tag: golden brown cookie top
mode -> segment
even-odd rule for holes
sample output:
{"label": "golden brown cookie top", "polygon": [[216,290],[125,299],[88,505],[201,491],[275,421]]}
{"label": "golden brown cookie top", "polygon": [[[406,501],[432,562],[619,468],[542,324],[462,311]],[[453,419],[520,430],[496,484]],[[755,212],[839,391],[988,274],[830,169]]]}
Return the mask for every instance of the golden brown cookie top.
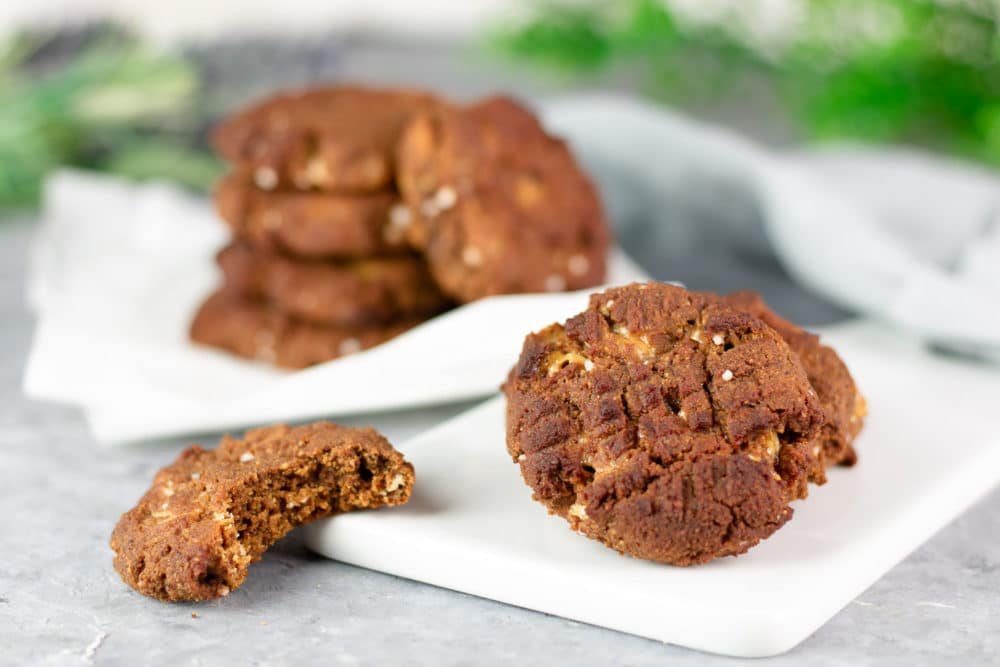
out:
{"label": "golden brown cookie top", "polygon": [[399,143],[397,178],[402,194],[416,215],[410,229],[411,242],[424,250],[441,288],[463,302],[492,294],[573,289],[596,285],[604,278],[606,249],[611,238],[597,193],[563,141],[548,135],[531,112],[508,97],[496,97],[464,108],[442,107],[413,118]]}
{"label": "golden brown cookie top", "polygon": [[281,93],[265,99],[223,120],[213,132],[213,145],[223,158],[233,163],[252,166],[256,184],[267,191],[281,186],[305,189],[367,191],[390,187],[393,176],[393,155],[398,135],[412,114],[435,107],[440,101],[431,94],[401,89],[382,90],[352,85],[342,85]]}
{"label": "golden brown cookie top", "polygon": [[527,337],[519,360],[506,382],[508,449],[538,500],[569,520],[574,528],[624,553],[669,563],[688,564],[742,552],[780,527],[792,515],[788,502],[804,494],[805,482],[814,460],[809,445],[823,422],[823,410],[796,357],[777,333],[754,316],[682,288],[648,282],[612,289],[593,295],[587,311]]}

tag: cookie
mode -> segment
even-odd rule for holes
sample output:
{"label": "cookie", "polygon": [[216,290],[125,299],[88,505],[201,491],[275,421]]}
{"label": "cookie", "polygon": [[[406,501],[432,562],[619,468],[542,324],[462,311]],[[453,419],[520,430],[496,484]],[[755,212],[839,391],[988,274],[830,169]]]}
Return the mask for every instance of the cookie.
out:
{"label": "cookie", "polygon": [[819,337],[782,318],[771,310],[757,292],[746,290],[721,297],[725,303],[749,312],[777,331],[782,336],[799,359],[825,411],[827,419],[814,444],[819,465],[812,481],[822,484],[825,480],[824,467],[835,464],[851,466],[857,462],[857,455],[853,446],[854,440],[862,428],[867,409],[866,403],[848,369],[835,350],[822,344]]}
{"label": "cookie", "polygon": [[741,554],[779,529],[793,515],[789,502],[807,495],[807,479],[816,462],[811,445],[824,422],[823,408],[799,361],[779,334],[755,316],[708,297],[666,284],[648,283],[615,288],[592,296],[588,309],[564,322],[529,335],[503,389],[507,398],[507,447],[535,498],[579,532],[627,555],[677,565],[701,564],[720,556]]}
{"label": "cookie", "polygon": [[409,209],[400,202],[397,195],[389,191],[355,194],[300,192],[289,190],[266,192],[256,187],[245,173],[234,171],[223,178],[215,188],[215,203],[218,214],[230,227],[234,236],[260,249],[281,252],[309,259],[346,258],[392,255],[408,252],[409,248],[400,229],[410,216]]}
{"label": "cookie", "polygon": [[246,243],[234,243],[222,250],[217,258],[224,275],[226,288],[244,296],[266,300],[295,318],[315,323],[339,326],[391,321],[408,316],[434,314],[444,309],[449,303],[434,283],[424,262],[419,258],[410,256],[361,260],[350,262],[311,262],[294,260],[285,256],[255,249]]}
{"label": "cookie", "polygon": [[201,601],[225,596],[244,582],[249,567],[275,542],[292,529],[322,517],[358,509],[400,505],[409,500],[414,480],[413,467],[374,429],[347,428],[326,421],[293,428],[282,425],[250,430],[241,441],[226,435],[214,451],[194,445],[157,473],[149,490],[119,521],[109,542],[115,553],[114,566],[126,584],[143,594],[165,601]]}
{"label": "cookie", "polygon": [[463,303],[494,294],[573,290],[597,285],[604,280],[610,235],[598,194],[563,142],[547,134],[532,113],[509,98],[499,97],[465,108],[442,107],[414,118],[403,133],[397,154],[397,185],[414,215],[408,233],[411,243],[425,253],[435,279],[446,293]]}
{"label": "cookie", "polygon": [[210,296],[199,309],[190,326],[190,338],[194,342],[222,349],[242,357],[276,364],[283,367],[297,369],[325,362],[375,346],[392,338],[422,322],[422,318],[410,318],[389,323],[338,327],[323,326],[298,321],[263,303],[241,297],[224,289]]}
{"label": "cookie", "polygon": [[374,191],[392,186],[394,148],[403,127],[413,114],[438,106],[441,102],[432,95],[408,90],[378,90],[355,86],[335,86],[277,94],[223,120],[214,130],[212,140],[214,147],[225,160],[251,168],[255,184],[266,191],[290,186],[302,190],[351,191]]}

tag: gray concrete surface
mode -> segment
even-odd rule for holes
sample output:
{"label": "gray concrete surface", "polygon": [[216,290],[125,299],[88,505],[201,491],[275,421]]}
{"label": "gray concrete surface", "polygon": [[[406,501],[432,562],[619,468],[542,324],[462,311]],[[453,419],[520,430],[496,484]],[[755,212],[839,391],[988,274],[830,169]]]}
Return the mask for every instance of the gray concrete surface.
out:
{"label": "gray concrete surface", "polygon": [[[27,401],[20,393],[20,381],[34,323],[23,303],[23,278],[31,227],[28,222],[1,221],[0,226],[0,472],[0,665],[135,665],[139,664],[510,665],[717,665],[733,661],[645,640],[325,560],[309,553],[293,533],[255,566],[246,584],[225,599],[211,603],[170,605],[144,598],[124,586],[112,568],[107,541],[116,519],[144,492],[154,471],[172,458],[184,443],[175,441],[115,450],[97,448],[75,409]],[[1000,494],[997,490],[919,549],[792,652],[767,662],[781,665],[931,664],[996,665],[1000,656]],[[366,418],[398,439],[468,406],[446,406],[435,411]]]}

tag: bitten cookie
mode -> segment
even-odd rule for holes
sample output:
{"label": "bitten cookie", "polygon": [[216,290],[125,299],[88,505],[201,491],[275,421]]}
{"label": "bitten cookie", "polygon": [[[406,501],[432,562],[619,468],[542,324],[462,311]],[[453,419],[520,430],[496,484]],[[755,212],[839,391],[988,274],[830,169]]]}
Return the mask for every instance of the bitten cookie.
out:
{"label": "bitten cookie", "polygon": [[392,192],[349,194],[301,192],[287,190],[266,192],[256,187],[245,173],[231,172],[218,183],[215,190],[215,204],[218,213],[231,229],[235,237],[263,250],[278,251],[308,259],[353,258],[401,254],[410,250],[399,227],[409,219],[409,211]]}
{"label": "bitten cookie", "polygon": [[854,440],[862,428],[867,409],[865,399],[859,391],[849,371],[837,353],[831,348],[821,344],[819,337],[782,318],[771,310],[758,293],[746,290],[721,297],[725,303],[749,312],[777,331],[798,357],[823,407],[827,419],[814,444],[819,465],[812,481],[825,483],[825,466],[837,464],[850,466],[856,463],[857,455],[853,446]]}
{"label": "bitten cookie", "polygon": [[393,180],[393,152],[400,132],[412,114],[440,105],[439,99],[429,94],[403,90],[376,90],[353,85],[311,89],[275,95],[225,119],[216,128],[212,136],[214,147],[225,160],[251,168],[256,186],[267,191],[280,187],[293,187],[303,190],[350,191],[372,191],[388,188]]}
{"label": "bitten cookie", "polygon": [[273,363],[286,368],[303,368],[355,353],[387,341],[422,322],[422,318],[410,318],[388,323],[337,327],[317,325],[295,320],[265,304],[222,290],[211,295],[199,309],[190,327],[190,337],[194,342],[224,350],[245,358]]}
{"label": "bitten cookie", "polygon": [[615,288],[592,296],[587,311],[529,336],[504,388],[507,399],[507,448],[537,500],[570,523],[572,528],[627,555],[678,565],[700,564],[720,556],[741,554],[781,527],[793,514],[788,502],[806,496],[806,481],[816,462],[811,445],[824,421],[823,409],[798,360],[777,332],[752,315],[708,297],[665,284],[647,283]]}
{"label": "bitten cookie", "polygon": [[146,595],[165,601],[197,601],[225,596],[244,582],[249,565],[260,559],[268,547],[292,529],[319,518],[356,509],[399,505],[408,501],[414,481],[413,467],[374,429],[358,429],[322,422],[294,428],[280,425],[248,431],[242,441],[226,435],[216,450],[206,451],[196,444],[183,451],[175,462],[161,470],[137,505],[122,516],[109,542],[115,553],[114,567],[129,586]]}
{"label": "bitten cookie", "polygon": [[412,244],[425,252],[435,278],[446,293],[464,303],[493,294],[571,290],[597,285],[605,279],[605,255],[611,238],[596,190],[563,142],[546,134],[532,113],[508,98],[498,97],[461,109],[442,107],[414,118],[402,136],[397,155],[397,184],[415,216],[408,232]]}
{"label": "bitten cookie", "polygon": [[316,262],[298,261],[278,254],[257,250],[245,243],[234,243],[222,250],[217,258],[224,275],[226,288],[244,296],[267,300],[293,317],[314,323],[341,326],[393,321],[401,318],[436,314],[450,305],[432,279],[425,263],[418,257],[375,258],[348,262]]}

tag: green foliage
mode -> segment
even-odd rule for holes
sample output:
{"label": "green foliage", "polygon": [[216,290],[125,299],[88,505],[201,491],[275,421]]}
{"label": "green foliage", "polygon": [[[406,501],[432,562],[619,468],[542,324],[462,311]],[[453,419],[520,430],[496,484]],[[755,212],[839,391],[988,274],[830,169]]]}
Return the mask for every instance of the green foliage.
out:
{"label": "green foliage", "polygon": [[193,111],[199,84],[194,68],[182,58],[152,53],[130,39],[98,37],[76,55],[53,66],[43,67],[44,59],[37,57],[47,44],[44,39],[22,35],[11,40],[0,54],[0,208],[36,205],[45,174],[60,165],[99,169],[133,176],[166,178],[204,189],[219,169],[213,158],[196,144],[198,117]]}
{"label": "green foliage", "polygon": [[815,139],[844,138],[925,145],[1000,165],[1000,9],[990,0],[800,0],[798,13],[782,32],[762,36],[750,2],[704,2],[722,8],[714,18],[696,20],[664,0],[621,0],[617,2],[574,2],[571,6],[541,3],[527,23],[501,30],[494,43],[515,58],[552,65],[588,75],[615,64],[642,72],[648,92],[659,98],[679,102],[706,94],[723,101],[730,84],[746,76],[766,83],[805,133]]}

